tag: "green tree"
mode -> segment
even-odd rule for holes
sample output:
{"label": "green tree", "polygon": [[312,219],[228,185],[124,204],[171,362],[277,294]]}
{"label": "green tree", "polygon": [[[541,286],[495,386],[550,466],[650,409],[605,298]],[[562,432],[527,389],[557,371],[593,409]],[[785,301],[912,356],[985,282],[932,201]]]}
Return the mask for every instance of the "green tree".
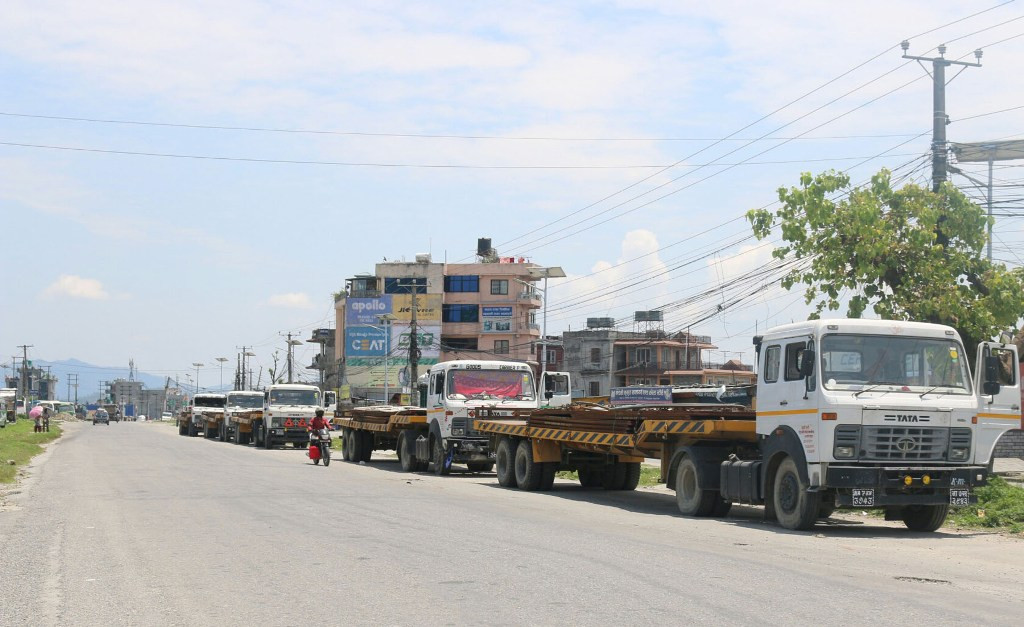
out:
{"label": "green tree", "polygon": [[763,239],[778,225],[784,243],[773,250],[775,258],[807,259],[782,280],[788,290],[798,283],[806,285],[806,303],[815,305],[814,318],[824,310],[839,310],[844,293],[850,294],[847,316],[859,318],[869,306],[883,318],[943,323],[958,329],[973,360],[975,345],[1017,325],[1024,312],[1024,271],[989,262],[983,254],[988,224],[987,216],[950,183],[944,183],[938,193],[911,183],[898,190],[892,188],[890,171],[882,169],[866,187],[852,188],[848,175],[831,171],[814,176],[804,172],[797,187],[778,189],[782,207],[774,211],[758,209],[746,213],[756,238]]}

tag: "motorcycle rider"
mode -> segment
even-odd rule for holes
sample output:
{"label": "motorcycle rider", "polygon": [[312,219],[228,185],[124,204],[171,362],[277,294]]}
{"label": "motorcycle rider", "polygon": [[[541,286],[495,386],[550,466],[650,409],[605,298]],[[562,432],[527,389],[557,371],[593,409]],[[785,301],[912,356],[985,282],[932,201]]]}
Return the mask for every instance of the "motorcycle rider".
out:
{"label": "motorcycle rider", "polygon": [[310,430],[313,431],[318,432],[322,429],[326,429],[330,430],[330,423],[324,416],[324,409],[316,409],[315,416],[310,423]]}

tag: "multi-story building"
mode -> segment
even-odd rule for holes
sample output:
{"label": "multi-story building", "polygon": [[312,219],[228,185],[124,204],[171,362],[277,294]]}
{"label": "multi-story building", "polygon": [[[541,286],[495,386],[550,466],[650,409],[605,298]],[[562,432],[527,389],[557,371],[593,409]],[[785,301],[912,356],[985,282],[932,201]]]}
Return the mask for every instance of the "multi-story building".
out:
{"label": "multi-story building", "polygon": [[420,374],[437,361],[457,359],[502,359],[524,361],[533,359],[541,329],[535,318],[543,300],[534,286],[538,276],[529,269],[541,267],[520,258],[499,258],[490,247],[490,240],[479,240],[477,263],[453,264],[434,263],[428,254],[417,255],[415,262],[387,261],[376,264],[374,274],[351,277],[335,299],[337,339],[333,356],[339,368],[338,387],[348,391],[352,397],[380,399],[410,385],[412,375],[409,357],[413,344],[412,327],[416,328],[415,343]]}
{"label": "multi-story building", "polygon": [[[108,383],[108,395],[112,402],[120,407],[123,407],[129,404],[137,408],[141,406],[143,394],[143,383],[139,381],[122,379],[118,378]],[[139,413],[138,408],[134,412]]]}
{"label": "multi-story building", "polygon": [[566,368],[572,375],[574,396],[607,396],[611,388],[635,385],[653,385],[746,384],[756,382],[752,367],[735,360],[720,364],[705,360],[705,353],[715,349],[710,337],[682,332],[669,335],[657,328],[644,331],[621,331],[614,328],[614,320],[609,318],[590,318],[586,330],[562,333]]}

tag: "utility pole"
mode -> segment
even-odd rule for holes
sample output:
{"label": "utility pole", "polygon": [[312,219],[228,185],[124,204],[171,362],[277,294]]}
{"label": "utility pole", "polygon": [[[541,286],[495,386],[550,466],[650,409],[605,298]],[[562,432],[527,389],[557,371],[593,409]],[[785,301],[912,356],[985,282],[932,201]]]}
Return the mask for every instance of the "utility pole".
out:
{"label": "utility pole", "polygon": [[235,348],[241,351],[241,381],[239,389],[242,390],[247,390],[251,381],[251,377],[247,365],[247,357],[256,356],[251,351],[252,346],[242,346]]}
{"label": "utility pole", "polygon": [[23,352],[22,361],[22,375],[19,381],[19,386],[23,391],[22,395],[24,402],[24,407],[27,415],[29,408],[29,403],[30,389],[28,383],[27,362],[27,348],[34,347],[34,345],[20,345],[19,348],[22,348]]}
{"label": "utility pole", "polygon": [[[410,392],[418,397],[418,368],[420,353],[418,346],[417,317],[417,287],[414,281],[411,287],[411,316],[410,333],[409,356],[409,384]],[[417,399],[414,404],[419,404]]]}
{"label": "utility pole", "polygon": [[945,88],[948,83],[945,77],[946,68],[954,65],[963,66],[961,70],[948,81],[950,82],[968,67],[981,67],[980,59],[983,53],[981,49],[976,49],[973,54],[978,61],[973,63],[946,59],[943,55],[947,52],[945,44],[938,46],[939,57],[919,57],[906,54],[909,48],[909,42],[905,40],[900,44],[904,53],[902,58],[918,61],[920,65],[924,60],[933,64],[931,73],[922,65],[933,81],[933,137],[932,142],[933,192],[938,192],[942,183],[947,180],[948,164],[946,133],[946,127],[948,119],[945,108]]}
{"label": "utility pole", "polygon": [[69,379],[74,376],[74,380],[73,385],[75,391],[74,394],[74,402],[77,410],[78,399],[79,375],[76,373],[69,375]]}
{"label": "utility pole", "polygon": [[293,383],[293,354],[294,346],[302,343],[301,341],[292,339],[293,333],[289,332],[286,334],[288,347],[287,360],[288,384]]}

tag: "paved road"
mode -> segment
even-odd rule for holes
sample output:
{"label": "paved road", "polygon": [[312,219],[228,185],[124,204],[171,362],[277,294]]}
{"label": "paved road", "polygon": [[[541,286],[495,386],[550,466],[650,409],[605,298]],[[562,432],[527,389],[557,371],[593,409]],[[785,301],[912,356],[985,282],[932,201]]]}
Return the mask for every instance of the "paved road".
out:
{"label": "paved road", "polygon": [[0,512],[0,601],[0,625],[84,625],[517,624],[676,623],[792,624],[913,623],[1018,624],[1024,609],[1024,542],[1005,537],[954,533],[915,534],[881,523],[822,526],[813,533],[793,533],[760,521],[758,508],[743,509],[725,521],[680,518],[667,492],[603,493],[563,483],[550,493],[526,493],[498,488],[493,476],[436,477],[398,473],[396,462],[314,467],[296,450],[267,451],[180,436],[159,424],[127,423],[109,426],[70,425],[65,437],[35,464],[27,481]]}

